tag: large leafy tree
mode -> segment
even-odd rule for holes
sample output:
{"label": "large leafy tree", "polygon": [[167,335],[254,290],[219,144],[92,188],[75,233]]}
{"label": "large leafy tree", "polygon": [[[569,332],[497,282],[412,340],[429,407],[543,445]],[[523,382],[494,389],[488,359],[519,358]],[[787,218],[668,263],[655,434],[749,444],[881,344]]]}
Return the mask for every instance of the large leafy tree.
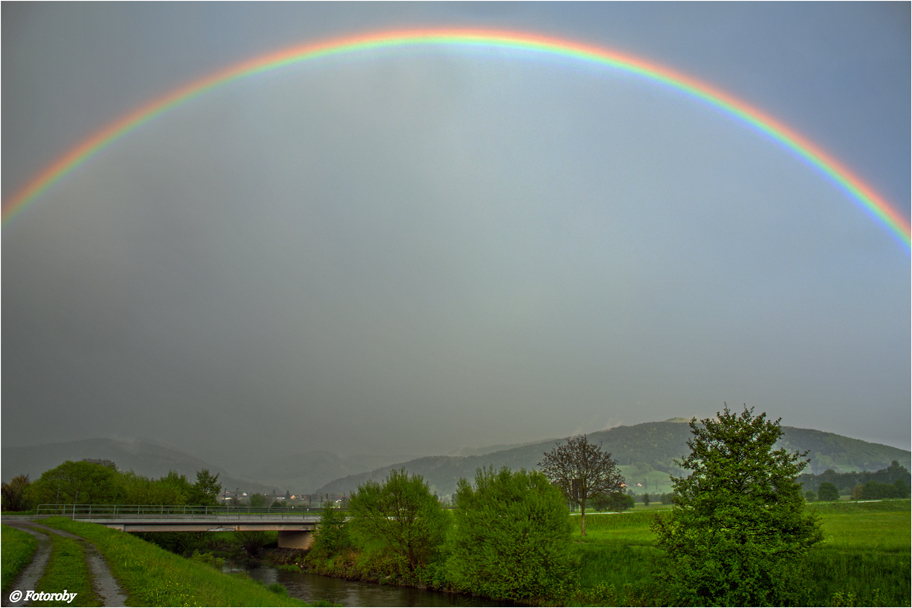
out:
{"label": "large leafy tree", "polygon": [[538,464],[542,471],[563,493],[567,500],[579,505],[581,509],[581,535],[585,536],[585,514],[587,502],[595,497],[608,497],[619,493],[625,482],[617,467],[617,462],[611,458],[611,453],[602,452],[601,446],[589,443],[585,434],[569,439],[565,444],[556,446],[551,452],[544,454],[544,459]]}
{"label": "large leafy tree", "polygon": [[120,483],[120,474],[109,466],[84,461],[80,462],[66,461],[57,467],[44,472],[39,479],[30,486],[28,494],[34,504],[61,504],[77,502],[81,504],[106,504],[115,503],[122,497],[123,489]]}
{"label": "large leafy tree", "polygon": [[393,470],[382,485],[374,481],[368,481],[361,485],[350,498],[349,507],[350,520],[349,525],[351,537],[359,545],[370,551],[378,551],[394,558],[401,574],[410,574],[428,564],[444,540],[449,520],[435,496],[431,494],[428,485],[420,475],[410,475],[404,470]]}
{"label": "large leafy tree", "polygon": [[547,597],[554,594],[573,570],[570,517],[560,491],[539,471],[511,471],[505,467],[496,473],[491,469],[479,469],[476,473],[474,487],[464,479],[459,479],[455,502],[456,527],[453,536],[453,549],[446,568],[457,587],[498,599],[518,601]]}
{"label": "large leafy tree", "polygon": [[692,452],[677,465],[692,472],[687,477],[673,478],[674,504],[670,518],[655,520],[654,529],[658,536],[658,546],[669,555],[670,568],[664,575],[676,602],[686,605],[782,605],[794,602],[795,583],[809,548],[821,539],[820,526],[815,516],[806,513],[800,486],[795,478],[807,464],[805,454],[773,448],[782,433],[778,421],[767,421],[765,413],[756,416],[746,406],[740,415],[731,412],[727,406],[716,418],[690,422],[692,437],[687,443]]}

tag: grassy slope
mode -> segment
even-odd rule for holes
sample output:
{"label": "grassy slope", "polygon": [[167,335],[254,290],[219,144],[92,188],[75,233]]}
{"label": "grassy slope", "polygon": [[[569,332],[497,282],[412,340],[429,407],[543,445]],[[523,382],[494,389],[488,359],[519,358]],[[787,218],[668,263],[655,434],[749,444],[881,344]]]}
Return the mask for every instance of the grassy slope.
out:
{"label": "grassy slope", "polygon": [[92,578],[83,548],[78,541],[53,534],[49,534],[53,544],[49,561],[41,578],[36,586],[35,592],[57,593],[66,592],[77,594],[68,604],[62,601],[34,603],[37,606],[103,606],[100,598],[96,595],[92,586]]}
{"label": "grassy slope", "polygon": [[273,593],[254,581],[224,574],[203,564],[180,557],[134,537],[99,525],[76,522],[62,518],[51,518],[42,522],[46,525],[75,533],[92,541],[106,559],[113,574],[128,595],[127,605],[140,606],[308,606],[303,602]]}
{"label": "grassy slope", "polygon": [[2,555],[2,564],[0,568],[2,572],[2,592],[8,591],[18,574],[27,566],[38,546],[36,539],[27,533],[5,525],[0,525],[0,544],[0,555]]}
{"label": "grassy slope", "polygon": [[[838,592],[851,603],[859,605],[910,605],[910,500],[873,503],[815,503],[808,508],[816,510],[821,517],[825,541],[811,551],[804,605],[830,605]],[[639,589],[652,584],[651,572],[662,555],[654,548],[655,537],[649,526],[657,510],[648,509],[615,515],[603,514],[587,515],[587,536],[582,538],[578,530],[573,534],[581,557],[580,580],[583,589],[593,589],[600,585],[614,589],[617,602],[634,602]],[[613,598],[602,596],[602,604]]]}

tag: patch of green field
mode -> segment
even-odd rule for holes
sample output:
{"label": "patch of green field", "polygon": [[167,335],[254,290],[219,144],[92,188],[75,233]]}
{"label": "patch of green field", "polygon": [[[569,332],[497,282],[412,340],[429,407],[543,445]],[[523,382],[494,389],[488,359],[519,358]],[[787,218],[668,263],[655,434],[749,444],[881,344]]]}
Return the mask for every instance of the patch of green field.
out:
{"label": "patch of green field", "polygon": [[100,598],[96,595],[92,586],[92,578],[82,545],[76,540],[59,536],[55,534],[49,534],[53,545],[48,563],[41,578],[35,588],[35,592],[60,593],[66,591],[77,595],[68,603],[63,601],[47,602],[34,602],[34,606],[103,606]]}
{"label": "patch of green field", "polygon": [[648,546],[652,547],[655,543],[655,537],[650,528],[651,523],[658,514],[656,510],[646,509],[613,514],[586,514],[586,535],[581,537],[579,528],[575,527],[573,535],[573,541],[590,544],[614,544]]}
{"label": "patch of green field", "polygon": [[808,590],[807,605],[831,603],[835,594],[840,593],[848,604],[879,606],[909,605],[912,592],[910,585],[910,504],[910,500],[889,500],[878,502],[859,502],[818,503],[810,508],[820,514],[824,539],[809,555],[808,578],[815,583]]}
{"label": "patch of green field", "polygon": [[836,503],[819,503],[809,508],[820,515],[824,536],[824,540],[819,547],[824,548],[842,550],[893,552],[910,552],[910,500],[890,500],[881,502],[861,503],[842,502]]}
{"label": "patch of green field", "polygon": [[76,522],[63,518],[52,518],[42,522],[48,526],[72,532],[88,539],[95,544],[107,561],[112,573],[128,595],[127,605],[136,606],[309,606],[304,602],[277,594],[249,579],[223,574],[204,564],[178,556],[128,534],[106,528],[100,525]]}
{"label": "patch of green field", "polygon": [[38,546],[37,540],[30,534],[6,525],[0,525],[0,557],[2,561],[0,568],[2,572],[2,591],[5,592],[9,590],[18,575],[30,562]]}
{"label": "patch of green field", "polygon": [[[820,516],[825,541],[812,549],[806,564],[803,605],[909,606],[912,599],[910,583],[910,500],[896,500],[874,503],[813,503],[807,508]],[[662,569],[663,554],[655,548],[655,537],[650,528],[651,522],[670,513],[666,510],[641,509],[619,514],[586,514],[586,537],[581,537],[577,528],[573,537],[580,561],[580,587],[593,593],[579,603],[594,605],[637,605],[643,602],[663,603],[654,575]]]}

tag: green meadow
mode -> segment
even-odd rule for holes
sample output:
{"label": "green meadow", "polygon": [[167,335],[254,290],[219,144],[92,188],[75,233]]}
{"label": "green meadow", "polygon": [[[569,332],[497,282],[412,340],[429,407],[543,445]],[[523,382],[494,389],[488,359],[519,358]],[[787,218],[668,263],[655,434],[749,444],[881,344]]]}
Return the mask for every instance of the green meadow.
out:
{"label": "green meadow", "polygon": [[[809,504],[808,509],[817,513],[821,520],[824,538],[810,553],[801,605],[815,606],[910,606],[910,500],[891,500],[871,503],[838,502]],[[638,605],[663,603],[662,591],[654,576],[662,567],[662,555],[655,548],[655,536],[650,528],[651,521],[669,509],[660,507],[644,508],[639,505],[636,510],[620,514],[586,514],[586,537],[581,537],[577,528],[573,537],[580,556],[580,585],[583,592],[573,599],[580,605]]]}

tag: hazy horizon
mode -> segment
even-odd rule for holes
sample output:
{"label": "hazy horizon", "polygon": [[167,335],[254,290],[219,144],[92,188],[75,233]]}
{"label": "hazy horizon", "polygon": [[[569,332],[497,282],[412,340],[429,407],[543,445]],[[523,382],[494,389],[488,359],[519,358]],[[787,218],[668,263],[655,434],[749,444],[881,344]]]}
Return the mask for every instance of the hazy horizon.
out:
{"label": "hazy horizon", "polygon": [[[208,460],[325,450],[343,454],[446,454],[461,448],[520,443],[678,417],[704,418],[745,403],[790,427],[811,428],[909,450],[912,385],[910,252],[825,176],[748,125],[667,87],[596,65],[514,51],[427,47],[323,58],[219,87],[147,122],[56,183],[2,228],[2,443],[28,445],[101,437],[148,437]],[[226,67],[292,46],[362,33],[414,28],[466,27],[540,34],[614,50],[688,74],[752,105],[799,132],[851,170],[907,218],[910,214],[910,8],[909,4],[549,3],[202,3],[2,4],[2,192],[4,203],[34,176],[100,129],[151,100]]]}

